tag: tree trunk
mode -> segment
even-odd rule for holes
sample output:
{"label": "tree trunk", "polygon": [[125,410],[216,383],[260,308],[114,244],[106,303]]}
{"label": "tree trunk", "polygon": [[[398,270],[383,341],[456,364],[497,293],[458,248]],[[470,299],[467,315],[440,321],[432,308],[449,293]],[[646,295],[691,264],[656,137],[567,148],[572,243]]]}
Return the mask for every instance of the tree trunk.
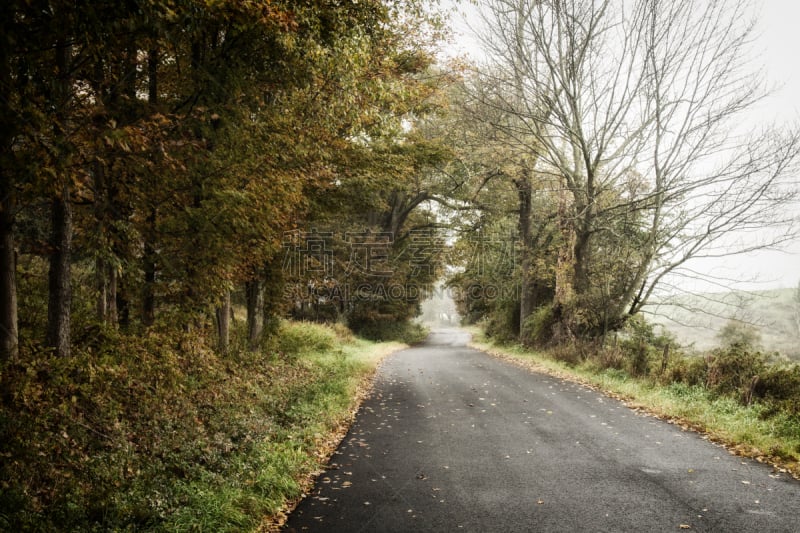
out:
{"label": "tree trunk", "polygon": [[[144,237],[145,240],[143,254],[144,281],[142,299],[142,322],[144,326],[148,327],[153,325],[155,318],[155,285],[157,268],[156,259],[156,252],[154,244],[156,232],[157,212],[156,208],[151,205],[146,220],[146,229]],[[147,57],[148,77],[148,104],[154,109],[158,102],[158,49],[150,49]]]}
{"label": "tree trunk", "polygon": [[535,291],[532,273],[532,239],[531,232],[532,192],[531,180],[527,176],[516,181],[519,203],[519,218],[518,223],[521,243],[520,258],[521,272],[520,295],[520,340],[524,345],[531,342],[530,333],[526,327],[526,322],[533,311]]}
{"label": "tree trunk", "polygon": [[108,262],[104,257],[106,242],[107,228],[106,224],[107,202],[108,197],[106,185],[105,164],[98,159],[93,164],[94,210],[94,214],[97,226],[96,231],[99,240],[97,254],[95,258],[95,287],[97,294],[95,307],[97,321],[101,323],[108,323],[109,317],[109,283],[108,274],[109,270]]}
{"label": "tree trunk", "polygon": [[46,337],[47,345],[54,349],[56,357],[68,357],[70,353],[71,259],[72,215],[69,186],[65,185],[61,194],[53,198],[51,206],[51,218],[52,222],[51,237],[51,252],[49,264],[48,287],[49,298],[48,303],[48,319]]}
{"label": "tree trunk", "polygon": [[18,353],[18,317],[16,271],[16,258],[14,234],[14,216],[13,211],[14,207],[11,194],[7,189],[7,183],[3,177],[3,182],[0,186],[0,314],[0,362],[15,358]]}
{"label": "tree trunk", "polygon": [[99,257],[95,261],[95,281],[97,294],[95,307],[97,321],[101,323],[108,323],[108,301],[109,281],[107,277],[108,269],[106,265],[106,261]]}
{"label": "tree trunk", "polygon": [[555,282],[555,290],[553,304],[554,317],[557,329],[553,331],[552,341],[557,343],[566,341],[571,339],[573,334],[570,327],[571,319],[570,314],[574,291],[573,287],[575,270],[573,253],[575,248],[573,244],[575,237],[572,221],[568,211],[568,201],[566,193],[562,192],[559,199],[558,214],[558,223],[560,232],[565,244],[559,247],[556,263]]}
{"label": "tree trunk", "polygon": [[247,311],[247,321],[248,343],[251,350],[255,350],[263,330],[263,325],[261,317],[263,306],[263,295],[259,280],[255,279],[246,283],[245,287]]}
{"label": "tree trunk", "polygon": [[[8,168],[0,168],[0,363],[18,356],[18,312],[16,270],[16,256],[14,230],[16,203],[14,180]],[[10,98],[6,93],[0,103],[0,115],[6,123],[0,130],[0,156],[4,162],[11,158],[14,133],[10,118],[14,115],[9,102]],[[4,39],[0,46],[0,84],[7,92],[12,83],[9,58],[11,49],[10,40]]]}
{"label": "tree trunk", "polygon": [[155,317],[155,292],[156,270],[156,253],[152,243],[154,238],[157,213],[155,209],[151,209],[147,217],[146,222],[147,229],[145,237],[143,256],[144,281],[142,299],[142,322],[144,326],[148,327],[153,325]]}
{"label": "tree trunk", "polygon": [[[53,195],[51,202],[51,234],[48,282],[48,319],[46,333],[46,342],[58,357],[68,357],[70,352],[71,282],[72,209],[70,195],[70,177],[64,169],[59,169],[60,190]],[[72,82],[69,72],[69,64],[72,51],[66,39],[59,39],[55,55],[56,77],[54,89],[54,102],[56,109],[53,132],[56,143],[66,143],[68,119],[67,108],[71,98]]]}
{"label": "tree trunk", "polygon": [[217,327],[218,337],[218,348],[220,353],[225,354],[228,352],[230,340],[231,303],[231,293],[229,290],[224,293],[222,304],[216,310]]}
{"label": "tree trunk", "polygon": [[107,265],[107,279],[108,281],[106,299],[107,323],[116,326],[118,322],[117,292],[118,280],[118,276],[117,269],[112,265]]}
{"label": "tree trunk", "polygon": [[126,284],[124,279],[118,275],[116,277],[116,288],[114,300],[116,304],[118,319],[118,323],[121,329],[125,330],[129,328],[130,324],[130,301]]}
{"label": "tree trunk", "polygon": [[573,280],[576,293],[581,294],[585,293],[590,287],[590,280],[591,252],[590,243],[591,235],[590,230],[582,227],[576,232],[574,249],[573,253],[574,263],[574,273]]}
{"label": "tree trunk", "polygon": [[276,323],[274,318],[280,314],[281,300],[283,298],[284,282],[281,258],[276,257],[266,263],[264,272],[265,280],[261,293],[263,301],[262,310],[262,334],[270,334],[274,333]]}

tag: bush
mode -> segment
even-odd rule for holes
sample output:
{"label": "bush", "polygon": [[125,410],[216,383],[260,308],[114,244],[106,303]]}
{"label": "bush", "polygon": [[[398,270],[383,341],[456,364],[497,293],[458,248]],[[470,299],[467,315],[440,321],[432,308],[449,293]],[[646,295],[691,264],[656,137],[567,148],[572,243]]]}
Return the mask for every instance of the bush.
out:
{"label": "bush", "polygon": [[774,365],[765,370],[761,375],[755,391],[758,396],[766,400],[777,409],[783,411],[791,416],[800,418],[800,365],[788,366]]}
{"label": "bush", "polygon": [[357,332],[361,336],[367,339],[377,341],[397,341],[412,345],[422,343],[428,336],[429,332],[423,325],[410,321],[384,321],[364,324]]}
{"label": "bush", "polygon": [[728,394],[738,396],[740,400],[746,400],[753,379],[765,371],[766,367],[766,357],[761,353],[743,344],[734,344],[726,348],[720,348],[713,351],[709,357],[708,364],[707,387],[717,395]]}
{"label": "bush", "polygon": [[330,327],[320,324],[309,322],[295,322],[283,321],[280,326],[275,339],[276,340],[275,349],[283,355],[294,356],[308,352],[324,352],[332,350],[337,342],[337,333]]}
{"label": "bush", "polygon": [[592,342],[574,340],[570,342],[557,344],[549,349],[548,352],[553,359],[563,362],[570,366],[577,366],[583,362],[592,354],[596,352],[596,344]]}
{"label": "bush", "polygon": [[592,363],[600,370],[614,369],[617,370],[623,370],[626,365],[625,355],[616,347],[602,347],[594,357]]}
{"label": "bush", "polygon": [[48,351],[23,345],[20,362],[0,367],[4,392],[0,408],[0,530],[60,531],[159,530],[244,530],[261,523],[264,516],[277,512],[285,499],[297,497],[302,490],[296,480],[317,468],[314,457],[319,436],[340,425],[342,416],[349,412],[354,387],[364,376],[367,366],[337,351],[343,344],[336,338],[350,335],[345,328],[283,322],[271,342],[296,356],[278,359],[251,353],[239,338],[231,345],[247,352],[221,357],[208,348],[212,343],[209,331],[198,328],[189,333],[151,331],[138,336],[100,329],[86,346],[74,346],[71,358],[53,358]]}
{"label": "bush", "polygon": [[637,377],[646,376],[649,372],[649,362],[651,349],[657,349],[656,341],[656,336],[652,325],[648,323],[641,317],[637,315],[629,319],[621,333],[622,339],[619,345],[621,351],[627,363],[627,367],[631,375]]}
{"label": "bush", "polygon": [[536,309],[527,319],[523,325],[522,332],[522,337],[537,346],[544,346],[551,340],[556,319],[552,306],[546,305]]}
{"label": "bush", "polygon": [[664,383],[678,383],[689,386],[705,386],[708,379],[708,366],[706,358],[698,356],[686,356],[680,355],[671,359],[661,380]]}
{"label": "bush", "polygon": [[511,343],[519,341],[520,323],[520,310],[518,301],[512,301],[508,302],[499,302],[489,315],[486,323],[485,332],[487,336],[501,343]]}

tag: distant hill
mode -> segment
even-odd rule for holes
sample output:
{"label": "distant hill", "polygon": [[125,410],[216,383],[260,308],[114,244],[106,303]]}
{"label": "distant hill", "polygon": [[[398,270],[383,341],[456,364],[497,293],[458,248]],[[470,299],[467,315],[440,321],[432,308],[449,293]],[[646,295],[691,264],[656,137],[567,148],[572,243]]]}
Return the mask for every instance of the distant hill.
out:
{"label": "distant hill", "polygon": [[699,350],[706,350],[718,346],[717,334],[730,319],[740,320],[756,327],[761,333],[763,350],[776,351],[792,359],[800,360],[800,332],[794,318],[796,304],[794,300],[796,289],[777,289],[765,291],[737,291],[722,293],[710,293],[694,295],[682,295],[649,305],[644,310],[649,321],[661,325],[674,334],[682,344],[692,345]]}

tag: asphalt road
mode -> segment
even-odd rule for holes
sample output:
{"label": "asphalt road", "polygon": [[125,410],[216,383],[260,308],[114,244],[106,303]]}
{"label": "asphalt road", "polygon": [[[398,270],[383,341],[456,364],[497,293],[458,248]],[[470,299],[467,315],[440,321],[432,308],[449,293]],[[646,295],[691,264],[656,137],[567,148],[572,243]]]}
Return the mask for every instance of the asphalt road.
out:
{"label": "asphalt road", "polygon": [[372,396],[362,404],[356,421],[314,489],[290,516],[285,531],[354,532],[392,531],[553,532],[599,531],[615,532],[700,531],[729,532],[800,532],[800,482],[754,461],[735,457],[697,434],[630,410],[619,402],[576,384],[526,371],[465,346],[469,336],[457,330],[438,330],[421,346],[394,354],[382,364]]}

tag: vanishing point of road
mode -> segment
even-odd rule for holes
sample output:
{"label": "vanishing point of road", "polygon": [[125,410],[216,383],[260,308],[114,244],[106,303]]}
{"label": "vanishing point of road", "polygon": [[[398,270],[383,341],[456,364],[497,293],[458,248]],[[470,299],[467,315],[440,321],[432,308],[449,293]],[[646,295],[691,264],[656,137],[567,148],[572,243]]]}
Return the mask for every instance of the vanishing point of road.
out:
{"label": "vanishing point of road", "polygon": [[620,402],[577,384],[526,370],[467,347],[468,335],[456,329],[435,331],[424,345],[392,354],[381,366],[371,397],[364,402],[354,424],[311,493],[290,516],[285,531],[338,532],[440,532],[658,532],[665,531],[754,532],[800,532],[800,482],[755,461],[734,456],[698,434],[629,409]]}

